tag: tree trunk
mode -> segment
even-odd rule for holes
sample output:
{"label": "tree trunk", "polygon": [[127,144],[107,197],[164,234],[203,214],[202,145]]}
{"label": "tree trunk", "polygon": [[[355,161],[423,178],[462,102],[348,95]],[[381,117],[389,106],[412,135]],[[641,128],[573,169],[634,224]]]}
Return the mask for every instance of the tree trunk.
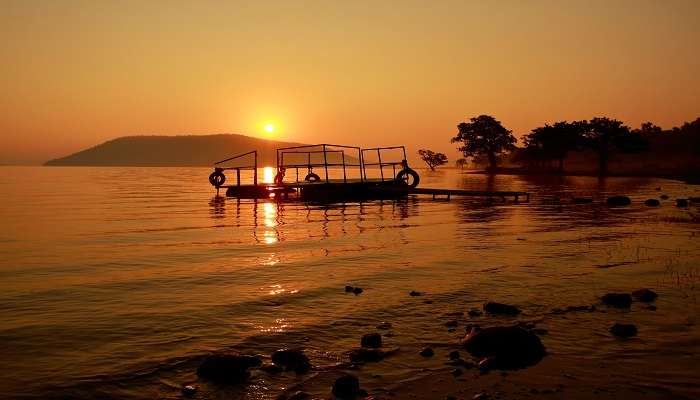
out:
{"label": "tree trunk", "polygon": [[600,149],[599,152],[599,176],[603,176],[607,175],[608,163],[608,157],[609,155],[607,149]]}
{"label": "tree trunk", "polygon": [[495,153],[488,153],[489,166],[489,170],[495,170],[497,166],[497,159]]}

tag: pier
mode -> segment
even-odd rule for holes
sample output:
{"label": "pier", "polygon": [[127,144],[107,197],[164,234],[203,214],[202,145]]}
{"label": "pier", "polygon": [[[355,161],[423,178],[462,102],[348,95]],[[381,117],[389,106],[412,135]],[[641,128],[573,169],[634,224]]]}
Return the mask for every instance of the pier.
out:
{"label": "pier", "polygon": [[[513,191],[483,191],[436,188],[419,188],[420,177],[417,172],[407,165],[405,146],[399,146],[363,149],[358,147],[340,145],[320,144],[318,145],[299,146],[277,149],[276,155],[277,165],[274,180],[270,183],[259,183],[257,170],[258,156],[257,151],[252,151],[214,163],[214,172],[209,176],[209,181],[217,190],[226,189],[225,196],[246,199],[266,199],[323,202],[337,202],[382,199],[397,199],[409,196],[428,195],[435,199],[442,198],[449,200],[453,197],[472,197],[499,198],[504,202],[508,199],[518,202],[522,200],[529,202],[529,192]],[[241,171],[252,171],[252,184],[242,184]],[[226,180],[225,171],[235,171],[236,183],[225,185]],[[228,166],[224,164],[240,160],[248,160],[238,165]],[[374,168],[375,176],[370,178],[367,167]],[[322,172],[323,178],[314,172],[314,168]],[[387,152],[394,152],[393,157],[388,157]]]}

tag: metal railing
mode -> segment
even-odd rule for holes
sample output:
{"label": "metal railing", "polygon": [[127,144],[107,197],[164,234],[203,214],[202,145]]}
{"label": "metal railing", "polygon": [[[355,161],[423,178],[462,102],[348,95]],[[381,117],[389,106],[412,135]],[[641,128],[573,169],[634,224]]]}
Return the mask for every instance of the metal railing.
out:
{"label": "metal railing", "polygon": [[[256,149],[248,152],[219,161],[218,161],[213,164],[215,169],[219,171],[230,170],[235,170],[236,172],[237,186],[240,186],[241,182],[241,170],[253,170],[253,181],[254,185],[257,185],[257,160],[258,158]],[[249,155],[254,154],[252,165],[246,165],[235,167],[218,167],[217,165],[227,162],[235,160]]]}
{"label": "metal railing", "polygon": [[[360,180],[363,181],[361,150],[359,147],[351,146],[328,144],[311,145],[295,146],[277,149],[277,167],[278,173],[281,169],[294,168],[296,171],[296,181],[299,182],[299,168],[306,168],[311,172],[315,166],[324,168],[325,174],[325,182],[330,183],[328,167],[342,167],[343,175],[343,182],[347,184],[347,167],[356,167],[360,168]],[[306,155],[306,163],[300,163],[296,162],[290,163],[285,163],[284,155]],[[336,150],[333,148],[350,149],[357,152],[358,156],[358,163],[351,162],[346,159],[344,150]],[[328,154],[340,154],[340,162],[329,162]],[[312,162],[312,154],[323,154],[323,162]],[[320,146],[321,150],[303,150],[301,149],[319,148]]]}
{"label": "metal railing", "polygon": [[[403,167],[407,167],[407,160],[405,146],[392,146],[388,147],[365,148],[361,149],[361,153],[362,173],[366,179],[367,175],[366,170],[366,166],[379,166],[381,180],[385,182],[384,171],[384,167],[391,166],[393,171],[391,178],[392,180],[396,178],[397,173],[396,166],[399,165]],[[400,161],[382,161],[382,151],[391,150],[396,150],[397,148],[403,151],[403,159]],[[378,162],[374,163],[369,163],[365,162],[365,153],[368,152],[376,152]]]}

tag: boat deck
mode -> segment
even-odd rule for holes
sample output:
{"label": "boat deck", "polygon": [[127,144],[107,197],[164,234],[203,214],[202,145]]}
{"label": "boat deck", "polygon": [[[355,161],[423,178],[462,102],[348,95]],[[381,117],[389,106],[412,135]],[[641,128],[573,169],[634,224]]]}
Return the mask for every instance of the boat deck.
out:
{"label": "boat deck", "polygon": [[499,198],[505,201],[509,198],[516,202],[522,200],[529,202],[529,193],[518,191],[479,191],[455,189],[427,188],[412,188],[404,184],[394,181],[380,180],[340,180],[317,182],[292,182],[280,184],[240,185],[221,186],[226,189],[226,196],[231,197],[254,199],[270,198],[327,201],[334,201],[376,199],[391,199],[407,197],[409,195],[430,195],[435,199],[441,196],[449,201],[453,196],[462,197],[476,197]]}

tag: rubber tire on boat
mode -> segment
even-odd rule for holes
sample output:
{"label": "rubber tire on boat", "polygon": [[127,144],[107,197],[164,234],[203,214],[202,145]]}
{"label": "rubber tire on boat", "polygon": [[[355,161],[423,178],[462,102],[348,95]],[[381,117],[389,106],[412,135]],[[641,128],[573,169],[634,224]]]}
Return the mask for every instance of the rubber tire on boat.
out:
{"label": "rubber tire on boat", "polygon": [[[414,188],[419,184],[420,180],[418,173],[414,170],[410,168],[405,168],[398,173],[396,177],[396,181],[406,184],[410,187]],[[408,180],[409,175],[414,179],[409,185]]]}
{"label": "rubber tire on boat", "polygon": [[226,179],[225,175],[220,171],[214,171],[209,177],[209,182],[215,187],[221,187],[224,183]]}
{"label": "rubber tire on boat", "polygon": [[320,181],[320,176],[312,172],[310,173],[308,173],[304,179],[308,182],[315,182]]}

